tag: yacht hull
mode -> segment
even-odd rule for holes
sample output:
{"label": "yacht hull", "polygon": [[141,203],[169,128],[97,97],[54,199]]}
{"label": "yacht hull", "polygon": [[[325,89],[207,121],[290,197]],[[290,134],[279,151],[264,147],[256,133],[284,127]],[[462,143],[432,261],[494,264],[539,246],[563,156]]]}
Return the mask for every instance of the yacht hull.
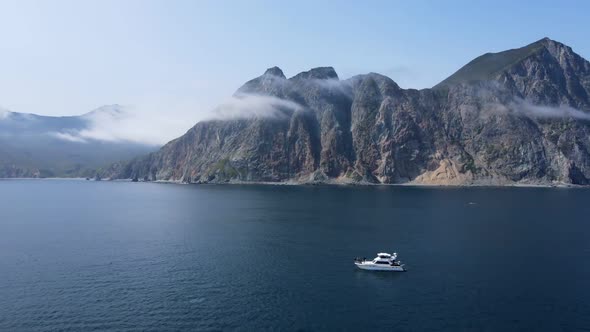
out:
{"label": "yacht hull", "polygon": [[406,270],[401,266],[394,266],[378,264],[370,263],[371,262],[367,263],[355,263],[356,266],[361,269],[366,270],[380,271],[399,272],[403,272]]}

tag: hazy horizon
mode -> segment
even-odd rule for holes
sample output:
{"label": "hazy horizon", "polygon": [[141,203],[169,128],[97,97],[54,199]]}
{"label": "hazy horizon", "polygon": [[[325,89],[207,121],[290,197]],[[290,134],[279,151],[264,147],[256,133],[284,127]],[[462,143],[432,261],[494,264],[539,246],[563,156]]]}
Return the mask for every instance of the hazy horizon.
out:
{"label": "hazy horizon", "polygon": [[456,1],[451,4],[421,2],[412,4],[380,2],[371,5],[328,2],[318,4],[308,1],[285,4],[261,1],[233,4],[181,1],[171,3],[160,1],[101,1],[80,3],[73,1],[24,1],[0,3],[2,34],[1,53],[0,108],[14,112],[56,116],[80,115],[105,105],[117,104],[126,106],[134,112],[134,126],[143,128],[142,137],[156,130],[158,134],[150,139],[163,143],[180,135],[229,98],[244,82],[262,74],[266,68],[278,65],[288,77],[317,66],[333,66],[342,80],[357,74],[376,72],[389,76],[403,88],[428,88],[436,84],[479,55],[524,46],[546,36],[569,45],[579,54],[587,58],[590,53],[590,45],[586,42],[584,17],[590,5],[577,0],[557,5],[547,2],[476,4],[466,1]]}

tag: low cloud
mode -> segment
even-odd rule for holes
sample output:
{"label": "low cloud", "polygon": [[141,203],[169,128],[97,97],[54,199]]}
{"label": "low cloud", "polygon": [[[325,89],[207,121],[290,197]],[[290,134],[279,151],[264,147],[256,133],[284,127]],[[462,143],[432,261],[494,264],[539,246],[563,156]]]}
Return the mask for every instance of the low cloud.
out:
{"label": "low cloud", "polygon": [[478,98],[487,101],[483,106],[481,116],[487,116],[494,113],[508,113],[519,116],[524,116],[537,119],[564,119],[569,118],[577,120],[583,120],[590,121],[590,111],[586,112],[567,105],[541,105],[533,103],[529,100],[517,97],[513,97],[510,92],[497,82],[484,82],[481,86],[477,87],[473,91]]}
{"label": "low cloud", "polygon": [[510,105],[510,109],[517,113],[537,118],[571,118],[581,120],[590,120],[590,114],[566,105],[563,105],[556,107],[540,105],[535,105],[528,101],[521,99],[517,99]]}
{"label": "low cloud", "polygon": [[[185,130],[191,127],[194,123],[179,125],[175,118],[166,114],[166,110],[162,109],[161,113],[153,112],[140,111],[136,108],[131,106],[123,107],[117,106],[108,110],[103,108],[86,115],[89,125],[86,129],[81,130],[78,134],[79,137],[87,139],[116,142],[121,141],[152,145],[160,145],[182,134],[177,131],[185,126]],[[172,133],[177,132],[175,137]]]}
{"label": "low cloud", "polygon": [[352,81],[348,80],[330,79],[315,79],[311,80],[311,84],[317,85],[324,89],[337,92],[344,95],[351,97],[353,93],[352,88]]}
{"label": "low cloud", "polygon": [[303,109],[302,106],[292,101],[281,99],[276,97],[250,94],[240,94],[227,99],[220,105],[214,109],[208,119],[226,120],[235,119],[243,119],[261,117],[279,118],[287,116],[290,113]]}
{"label": "low cloud", "polygon": [[[153,145],[161,145],[181,135],[200,120],[220,120],[243,119],[260,117],[271,118],[287,117],[290,113],[304,109],[300,104],[275,97],[246,94],[241,94],[227,99],[206,115],[178,117],[168,113],[166,107],[158,108],[154,105],[149,110],[142,106],[141,111],[136,107],[115,105],[102,107],[82,116],[87,122],[87,127],[79,130],[68,130],[48,133],[53,137],[70,142],[84,143],[90,141],[125,142]],[[203,107],[195,107],[196,111]]]}
{"label": "low cloud", "polygon": [[74,134],[63,132],[50,132],[49,135],[55,138],[57,138],[64,141],[81,143],[85,143],[88,141],[77,134],[75,132]]}
{"label": "low cloud", "polygon": [[161,145],[174,138],[182,134],[182,128],[188,129],[193,125],[192,121],[188,123],[179,124],[174,117],[167,117],[165,113],[160,114],[153,112],[139,112],[136,108],[129,106],[112,105],[99,108],[81,117],[87,121],[87,126],[82,129],[48,133],[52,136],[65,141],[83,143],[93,140],[97,141],[116,142],[125,142],[152,145]]}
{"label": "low cloud", "polygon": [[0,120],[4,119],[9,117],[11,112],[7,110],[0,108]]}

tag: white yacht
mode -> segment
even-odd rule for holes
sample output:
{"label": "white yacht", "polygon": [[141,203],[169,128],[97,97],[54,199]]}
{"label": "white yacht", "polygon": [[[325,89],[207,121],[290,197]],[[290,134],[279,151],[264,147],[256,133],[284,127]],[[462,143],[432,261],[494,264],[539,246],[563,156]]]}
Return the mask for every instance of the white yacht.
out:
{"label": "white yacht", "polygon": [[390,254],[386,253],[378,253],[376,257],[372,260],[367,260],[364,258],[356,258],[354,263],[358,268],[366,270],[387,271],[391,271],[400,272],[405,271],[404,266],[401,262],[397,260],[397,253]]}

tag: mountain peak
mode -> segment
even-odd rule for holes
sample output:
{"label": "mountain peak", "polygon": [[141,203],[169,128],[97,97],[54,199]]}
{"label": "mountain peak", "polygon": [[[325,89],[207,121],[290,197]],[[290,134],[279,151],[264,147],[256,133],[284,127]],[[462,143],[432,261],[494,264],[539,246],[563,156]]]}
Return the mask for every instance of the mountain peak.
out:
{"label": "mountain peak", "polygon": [[279,67],[275,66],[270,68],[269,68],[265,71],[264,75],[267,75],[274,76],[282,78],[286,78],[283,72]]}
{"label": "mountain peak", "polygon": [[541,44],[546,46],[549,45],[556,45],[565,46],[565,45],[557,41],[553,40],[548,37],[545,37],[539,40],[532,44]]}
{"label": "mountain peak", "polygon": [[572,54],[573,50],[568,46],[560,42],[551,39],[547,37],[544,38],[536,42],[535,44],[540,45],[545,49],[553,56],[557,58],[559,58],[562,53]]}
{"label": "mountain peak", "polygon": [[504,70],[541,51],[546,50],[554,56],[557,56],[561,50],[566,49],[570,51],[572,49],[563,44],[546,37],[535,42],[520,48],[512,49],[496,53],[487,53],[476,58],[461,68],[452,75],[434,87],[437,88],[452,86],[458,84],[479,81],[484,81],[492,79],[498,74]]}
{"label": "mountain peak", "polygon": [[339,79],[337,74],[333,67],[316,67],[308,71],[299,73],[290,79],[296,80],[299,79],[334,79],[338,80]]}
{"label": "mountain peak", "polygon": [[549,42],[555,42],[548,37],[545,37],[536,42],[544,42],[542,43]]}
{"label": "mountain peak", "polygon": [[113,104],[109,105],[105,105],[95,109],[82,115],[81,117],[83,118],[87,118],[93,116],[106,116],[117,117],[123,115],[125,112],[122,106],[118,104]]}
{"label": "mountain peak", "polygon": [[532,44],[526,47],[534,45],[541,46],[545,47],[549,49],[563,48],[567,48],[569,47],[557,41],[551,39],[547,37],[545,37],[541,39]]}

